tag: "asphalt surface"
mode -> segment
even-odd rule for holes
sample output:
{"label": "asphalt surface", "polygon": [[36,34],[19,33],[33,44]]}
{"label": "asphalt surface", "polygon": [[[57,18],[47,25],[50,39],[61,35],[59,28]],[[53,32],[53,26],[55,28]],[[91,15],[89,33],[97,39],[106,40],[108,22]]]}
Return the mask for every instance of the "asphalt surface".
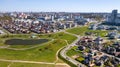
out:
{"label": "asphalt surface", "polygon": [[80,36],[66,32],[64,30],[65,33],[73,35],[77,37],[77,38],[74,42],[69,45],[67,45],[62,51],[61,49],[60,55],[67,60],[75,65],[79,67],[87,67],[85,65],[73,59],[66,55],[67,51],[69,50],[74,46],[75,46],[76,43],[80,40]]}
{"label": "asphalt surface", "polygon": [[[88,67],[83,64],[77,61],[66,55],[67,51],[70,50],[74,45],[75,47],[75,44],[79,41],[81,37],[78,35],[67,32],[63,31],[64,32],[71,35],[78,37],[77,38],[74,42],[68,45],[60,52],[61,56],[70,62],[79,67]],[[102,52],[103,54],[109,56],[110,57],[114,57],[118,59],[119,61],[120,59],[120,58],[118,58],[112,55],[110,55],[106,53]]]}

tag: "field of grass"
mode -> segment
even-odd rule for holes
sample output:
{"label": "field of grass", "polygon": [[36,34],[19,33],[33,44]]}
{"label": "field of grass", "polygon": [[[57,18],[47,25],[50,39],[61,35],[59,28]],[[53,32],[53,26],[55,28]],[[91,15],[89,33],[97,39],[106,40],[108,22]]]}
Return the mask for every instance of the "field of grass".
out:
{"label": "field of grass", "polygon": [[47,64],[34,64],[30,63],[32,64],[26,63],[13,63],[13,65],[12,63],[10,67],[55,67],[55,65]]}
{"label": "field of grass", "polygon": [[[68,56],[80,62],[84,61],[85,59],[83,57],[83,53],[79,50],[75,50],[78,48],[75,46],[71,48],[67,53]],[[73,56],[77,56],[78,57],[73,57]]]}
{"label": "field of grass", "polygon": [[71,57],[77,54],[79,54],[79,52],[75,51],[77,47],[76,46],[74,47],[67,52],[67,55]]}
{"label": "field of grass", "polygon": [[11,62],[6,62],[0,61],[0,67],[7,67],[10,63]]}
{"label": "field of grass", "polygon": [[[14,62],[8,62],[0,61],[0,67],[66,67],[66,65],[62,65],[50,64],[45,64],[33,63],[26,63],[22,62],[24,63]],[[64,64],[63,61],[62,63]],[[59,61],[58,63],[60,63]]]}
{"label": "field of grass", "polygon": [[68,32],[79,35],[85,35],[85,32],[89,32],[96,33],[102,37],[104,37],[106,35],[107,31],[101,30],[89,30],[87,26],[83,26],[85,27],[80,27],[69,29],[66,31]]}
{"label": "field of grass", "polygon": [[57,51],[58,50],[62,47],[66,45],[66,42],[63,40],[56,40],[48,44],[46,44],[42,46],[32,49],[21,51],[12,50],[8,49],[0,49],[0,58],[4,59],[17,60],[24,60],[37,61],[50,62],[54,62],[56,59],[55,55]]}
{"label": "field of grass", "polygon": [[82,55],[81,51],[75,49],[77,49],[77,46],[75,46],[71,48],[67,53],[67,55],[71,57],[75,55],[79,55],[82,56]]}
{"label": "field of grass", "polygon": [[76,60],[80,62],[84,61],[85,59],[82,57],[78,57]]}
{"label": "field of grass", "polygon": [[55,67],[55,65],[53,64],[41,64],[29,63],[23,63],[11,62],[6,62],[0,61],[0,67]]}
{"label": "field of grass", "polygon": [[59,32],[61,33],[51,34],[43,35],[39,35],[40,38],[47,38],[60,39],[67,40],[69,44],[73,42],[77,37],[73,36],[69,34],[63,33],[65,32]]}
{"label": "field of grass", "polygon": [[89,27],[79,27],[75,28],[69,29],[66,31],[68,32],[79,35],[84,35],[85,31],[87,31],[87,28]]}
{"label": "field of grass", "polygon": [[[80,56],[82,56],[82,52],[78,50],[75,50],[78,48],[75,46],[67,52],[67,55],[71,57],[72,59],[72,56],[79,55],[78,59],[77,57],[76,60],[81,61],[85,59],[82,57]],[[74,59],[75,59],[75,58],[74,57]]]}
{"label": "field of grass", "polygon": [[[0,49],[0,58],[4,59],[13,60],[21,60],[34,61],[49,62],[54,62],[56,59],[56,52],[61,48],[66,45],[66,41],[64,40],[68,40],[68,43],[70,43],[76,39],[76,37],[68,34],[66,34],[62,32],[60,33],[45,35],[36,35],[39,36],[41,38],[52,38],[56,39],[54,41],[38,47],[26,50],[21,50],[23,51],[19,50],[4,49]],[[21,35],[14,35],[16,36],[9,35],[8,39],[9,38],[13,38],[21,36],[22,39],[23,37],[24,39],[24,35],[25,37],[25,38],[29,37],[26,35],[26,37],[24,34],[23,36]],[[1,39],[5,39],[7,38],[3,38]]]}

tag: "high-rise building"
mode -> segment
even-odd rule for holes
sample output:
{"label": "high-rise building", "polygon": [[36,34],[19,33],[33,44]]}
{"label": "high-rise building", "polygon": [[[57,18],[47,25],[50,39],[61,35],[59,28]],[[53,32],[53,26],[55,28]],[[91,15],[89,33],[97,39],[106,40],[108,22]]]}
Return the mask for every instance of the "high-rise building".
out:
{"label": "high-rise building", "polygon": [[120,16],[118,14],[117,10],[113,10],[111,14],[107,17],[107,23],[117,25],[115,24],[120,24]]}
{"label": "high-rise building", "polygon": [[115,22],[115,21],[117,17],[117,10],[113,10],[111,16],[111,22]]}

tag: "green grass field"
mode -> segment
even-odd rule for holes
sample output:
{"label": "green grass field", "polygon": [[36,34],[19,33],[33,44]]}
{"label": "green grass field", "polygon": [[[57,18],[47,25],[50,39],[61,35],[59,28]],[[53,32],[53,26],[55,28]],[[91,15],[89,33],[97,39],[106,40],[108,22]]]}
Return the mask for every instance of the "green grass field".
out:
{"label": "green grass field", "polygon": [[71,57],[77,54],[79,54],[79,52],[75,51],[77,47],[75,46],[67,52],[67,55]]}
{"label": "green grass field", "polygon": [[35,61],[50,62],[54,62],[56,59],[55,55],[57,51],[58,50],[62,47],[66,45],[66,42],[63,40],[56,40],[48,44],[46,44],[42,46],[35,48],[27,50],[19,51],[7,49],[0,49],[0,58],[4,59],[17,60],[26,60]]}
{"label": "green grass field", "polygon": [[69,44],[73,42],[77,37],[73,36],[69,34],[63,33],[65,32],[59,32],[61,33],[51,34],[43,35],[39,35],[40,38],[47,38],[60,39],[67,40]]}
{"label": "green grass field", "polygon": [[99,34],[102,38],[103,37],[106,35],[107,31],[101,30],[103,31],[99,30],[89,30],[87,26],[83,26],[85,27],[80,27],[69,29],[66,31],[68,32],[79,35],[85,35],[85,32],[90,32]]}
{"label": "green grass field", "polygon": [[6,62],[0,61],[0,67],[7,67],[10,63],[11,62]]}
{"label": "green grass field", "polygon": [[53,64],[41,64],[29,63],[23,63],[11,62],[1,62],[0,60],[0,67],[55,67],[55,65]]}
{"label": "green grass field", "polygon": [[[36,35],[40,38],[46,39],[50,38],[48,39],[53,39],[55,40],[49,43],[47,43],[38,47],[32,48],[33,49],[23,50],[15,50],[9,49],[5,48],[7,49],[0,48],[0,59],[15,60],[21,60],[30,61],[45,62],[50,62],[52,63],[56,61],[56,52],[61,48],[66,45],[66,41],[65,40],[69,41],[68,42],[68,43],[72,43],[72,41],[73,41],[77,38],[74,36],[70,35],[63,32],[59,32],[61,33],[52,34],[40,35]],[[30,35],[22,35],[24,36],[17,34],[19,35],[10,35],[0,36],[1,39],[0,40],[1,41],[0,46],[4,46],[5,45],[1,42],[5,42],[5,40],[15,38],[24,38],[22,39],[27,38],[29,38]],[[22,67],[20,66],[25,67],[30,67],[31,65],[32,64],[22,64],[16,63],[11,67],[19,67],[19,66]],[[43,66],[42,65],[38,66],[40,65],[35,65],[35,66],[33,65],[35,67],[41,66],[44,67],[48,67],[48,66],[43,64]],[[14,45],[11,46],[11,47],[19,49],[18,47],[20,46],[20,45],[17,47]],[[60,60],[58,60],[57,63],[61,62],[64,63]],[[0,63],[4,63],[4,65],[8,64],[3,62],[2,62]],[[20,48],[24,47],[25,46],[21,46]],[[5,67],[6,67],[6,66],[2,66]],[[17,64],[18,66],[16,66]],[[53,67],[52,65],[51,67]]]}
{"label": "green grass field", "polygon": [[[80,62],[84,60],[83,56],[82,58],[83,55],[81,51],[77,50],[76,51],[77,47],[75,46],[67,52],[67,55],[76,60]],[[80,57],[74,58],[72,57],[76,55]]]}
{"label": "green grass field", "polygon": [[13,63],[13,65],[12,63],[10,67],[55,67],[55,65],[47,64],[34,64],[30,63],[32,64],[28,63]]}

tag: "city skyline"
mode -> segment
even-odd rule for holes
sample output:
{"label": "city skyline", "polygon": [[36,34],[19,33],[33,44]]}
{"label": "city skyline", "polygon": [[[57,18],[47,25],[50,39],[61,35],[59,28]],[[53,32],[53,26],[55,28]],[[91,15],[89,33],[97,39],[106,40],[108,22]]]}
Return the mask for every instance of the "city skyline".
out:
{"label": "city skyline", "polygon": [[120,12],[119,10],[120,10],[119,6],[120,6],[119,4],[120,2],[119,0],[113,1],[115,0],[73,0],[75,1],[69,0],[1,0],[0,5],[1,3],[0,10],[0,11],[5,12],[3,11],[8,12],[12,12],[16,11],[23,12],[111,12],[111,10],[116,9]]}

